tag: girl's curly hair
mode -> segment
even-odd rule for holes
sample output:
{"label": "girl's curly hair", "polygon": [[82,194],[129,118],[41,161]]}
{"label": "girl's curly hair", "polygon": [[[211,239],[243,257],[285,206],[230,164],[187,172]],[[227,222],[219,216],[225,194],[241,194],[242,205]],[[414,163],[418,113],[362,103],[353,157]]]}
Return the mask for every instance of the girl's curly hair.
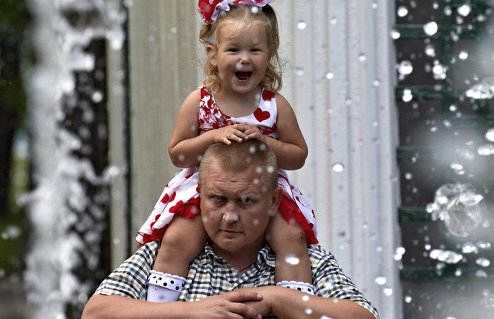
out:
{"label": "girl's curly hair", "polygon": [[[245,22],[248,24],[261,22],[265,26],[271,58],[269,65],[268,65],[264,79],[261,81],[260,86],[276,93],[282,88],[282,66],[280,58],[278,54],[279,43],[280,44],[277,18],[275,12],[271,6],[267,5],[261,8],[253,6],[249,6],[232,4],[228,12],[222,11],[215,23],[211,24],[204,23],[201,28],[199,38],[200,42],[206,46],[213,45],[213,55],[217,49],[217,40],[222,22],[234,20]],[[204,85],[213,92],[218,90],[220,83],[218,69],[211,64],[207,56],[204,65],[204,71],[206,75]],[[238,23],[234,25],[238,28],[239,33],[246,24]]]}

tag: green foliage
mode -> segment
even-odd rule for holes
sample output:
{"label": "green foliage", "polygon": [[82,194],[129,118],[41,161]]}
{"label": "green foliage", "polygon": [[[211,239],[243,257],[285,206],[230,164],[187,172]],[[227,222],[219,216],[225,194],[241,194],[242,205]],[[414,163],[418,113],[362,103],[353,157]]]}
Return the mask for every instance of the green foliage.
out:
{"label": "green foliage", "polygon": [[28,11],[24,0],[2,0],[0,3],[0,38],[5,38],[6,36],[13,37],[17,39],[22,38],[24,32],[29,23],[30,19],[29,11]]}

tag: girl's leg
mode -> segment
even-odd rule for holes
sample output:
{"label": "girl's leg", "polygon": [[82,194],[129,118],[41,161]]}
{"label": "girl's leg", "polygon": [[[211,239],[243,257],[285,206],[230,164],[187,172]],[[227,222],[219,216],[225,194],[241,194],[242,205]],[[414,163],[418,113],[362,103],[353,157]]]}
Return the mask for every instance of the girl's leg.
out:
{"label": "girl's leg", "polygon": [[187,218],[175,217],[165,231],[159,251],[149,278],[148,301],[162,302],[169,301],[176,301],[182,291],[188,271],[189,263],[197,256],[204,246],[208,237],[203,227],[201,216],[199,215],[193,218]]}
{"label": "girl's leg", "polygon": [[311,265],[308,253],[304,230],[297,222],[287,222],[278,211],[271,219],[266,236],[268,242],[276,255],[276,266],[275,279],[278,285],[279,285],[302,291],[307,293],[314,294],[314,289],[312,285],[312,276]]}

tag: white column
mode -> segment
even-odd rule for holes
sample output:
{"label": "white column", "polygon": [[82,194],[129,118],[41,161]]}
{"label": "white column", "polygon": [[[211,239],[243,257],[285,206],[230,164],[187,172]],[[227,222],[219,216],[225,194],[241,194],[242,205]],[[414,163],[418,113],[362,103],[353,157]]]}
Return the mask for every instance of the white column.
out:
{"label": "white column", "polygon": [[[357,0],[307,1],[286,1],[273,3],[281,22],[282,54],[288,59],[289,69],[284,76],[285,83],[283,93],[294,107],[301,127],[309,146],[309,155],[305,167],[292,173],[297,184],[310,200],[314,207],[318,221],[319,237],[322,245],[333,252],[344,270],[366,294],[380,311],[382,318],[401,318],[401,294],[397,266],[392,257],[400,239],[397,217],[398,186],[395,181],[397,174],[395,151],[397,143],[397,122],[394,103],[394,56],[391,35],[394,5],[382,0],[371,1]],[[374,280],[379,277],[387,278],[385,285],[378,285]]]}

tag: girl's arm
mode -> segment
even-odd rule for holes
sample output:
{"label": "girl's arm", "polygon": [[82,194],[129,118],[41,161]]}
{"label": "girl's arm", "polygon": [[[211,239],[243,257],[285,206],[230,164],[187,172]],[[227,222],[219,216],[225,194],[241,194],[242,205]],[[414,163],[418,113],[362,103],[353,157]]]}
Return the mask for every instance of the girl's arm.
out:
{"label": "girl's arm", "polygon": [[245,131],[249,139],[250,138],[256,138],[266,143],[271,150],[275,153],[280,168],[288,170],[293,170],[301,168],[304,164],[308,153],[308,149],[304,138],[299,126],[294,112],[288,101],[281,95],[277,93],[276,98],[278,111],[277,122],[277,131],[279,135],[279,140],[260,134],[259,130],[252,127]]}
{"label": "girl's arm", "polygon": [[211,130],[203,134],[199,135],[198,121],[197,121],[201,95],[199,88],[190,94],[185,100],[179,110],[176,121],[174,130],[171,137],[168,147],[168,151],[171,159],[174,165],[181,168],[185,168],[199,165],[200,158],[209,145],[218,142],[229,144],[233,141],[239,142],[247,137],[240,128],[244,126],[240,124],[232,125],[217,129]]}

